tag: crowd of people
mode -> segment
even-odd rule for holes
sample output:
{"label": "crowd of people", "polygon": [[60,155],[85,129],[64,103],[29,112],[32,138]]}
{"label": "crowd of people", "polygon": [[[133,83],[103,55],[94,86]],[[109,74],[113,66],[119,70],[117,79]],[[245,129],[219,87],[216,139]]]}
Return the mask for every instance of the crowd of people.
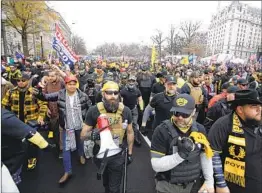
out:
{"label": "crowd of people", "polygon": [[[156,188],[157,193],[184,193],[195,192],[242,193],[251,192],[258,193],[262,192],[262,129],[261,125],[262,87],[262,72],[259,64],[235,65],[216,64],[204,65],[187,65],[159,63],[152,67],[148,62],[132,61],[123,63],[118,61],[81,61],[72,66],[63,65],[59,62],[35,61],[29,59],[22,61],[16,61],[9,63],[2,61],[1,82],[2,112],[2,166],[5,170],[3,181],[13,179],[12,183],[2,183],[6,191],[19,192],[17,187],[22,181],[21,177],[22,167],[33,170],[37,167],[39,149],[50,151],[56,151],[57,159],[63,159],[64,173],[58,181],[61,185],[69,182],[73,172],[73,166],[71,162],[71,151],[77,151],[79,156],[79,162],[85,166],[86,159],[93,158],[99,170],[104,161],[98,155],[100,149],[101,141],[98,121],[101,115],[106,115],[115,145],[123,150],[108,158],[106,167],[103,176],[103,185],[106,193],[120,193],[124,173],[123,166],[133,162],[133,144],[140,148],[142,144],[142,135],[146,136],[149,132],[153,132],[150,150],[152,167],[155,172]],[[41,131],[48,132],[47,139],[41,135]],[[147,126],[149,121],[153,122],[151,127]],[[127,148],[127,160],[124,152]]]}

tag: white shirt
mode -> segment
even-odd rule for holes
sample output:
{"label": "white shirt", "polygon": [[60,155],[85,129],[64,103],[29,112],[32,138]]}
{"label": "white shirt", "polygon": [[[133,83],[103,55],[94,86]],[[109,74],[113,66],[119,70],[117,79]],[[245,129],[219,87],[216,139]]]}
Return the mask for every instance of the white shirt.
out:
{"label": "white shirt", "polygon": [[[74,98],[76,94],[75,92],[73,95],[68,95],[69,97],[69,103],[71,108],[75,107],[73,106],[74,104]],[[75,122],[74,117],[74,115],[72,115],[73,119],[74,123]],[[71,127],[70,129],[72,129]]]}

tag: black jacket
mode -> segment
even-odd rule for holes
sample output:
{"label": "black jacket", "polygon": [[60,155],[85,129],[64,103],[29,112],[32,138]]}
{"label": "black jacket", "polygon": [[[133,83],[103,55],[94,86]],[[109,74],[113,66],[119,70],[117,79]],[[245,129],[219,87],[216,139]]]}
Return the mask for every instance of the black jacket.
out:
{"label": "black jacket", "polygon": [[11,174],[14,174],[19,168],[23,163],[25,159],[27,148],[28,143],[21,141],[25,138],[31,133],[29,132],[35,132],[34,129],[29,126],[17,118],[17,117],[14,113],[7,110],[3,108],[1,108],[1,121],[2,125],[1,126],[2,134],[1,138],[2,140],[1,145],[2,155],[1,159],[4,164],[6,165],[9,170]]}
{"label": "black jacket", "polygon": [[226,99],[222,99],[220,100],[208,110],[205,121],[204,120],[204,125],[207,131],[209,131],[211,127],[219,118],[224,116],[232,112],[232,111],[227,103]]}

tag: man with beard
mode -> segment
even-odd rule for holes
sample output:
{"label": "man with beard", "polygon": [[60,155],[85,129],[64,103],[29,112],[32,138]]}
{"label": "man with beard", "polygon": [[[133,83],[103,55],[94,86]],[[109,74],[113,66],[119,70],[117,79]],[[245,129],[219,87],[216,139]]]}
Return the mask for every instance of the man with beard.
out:
{"label": "man with beard", "polygon": [[[167,119],[157,126],[153,135],[151,145],[151,161],[153,169],[156,173],[156,189],[158,193],[190,193],[203,192],[214,193],[214,183],[212,165],[212,151],[207,140],[205,129],[202,125],[194,121],[193,118],[195,111],[195,101],[189,94],[179,94],[172,102],[170,112],[171,110],[172,115],[171,119]],[[202,172],[204,177],[204,183],[202,186]]]}
{"label": "man with beard", "polygon": [[262,103],[259,99],[257,91],[253,90],[240,90],[235,93],[235,100],[231,101],[230,102],[233,112],[217,120],[212,126],[208,135],[209,141],[214,152],[213,163],[214,174],[216,181],[216,191],[219,193],[233,192],[242,193],[252,192],[257,193],[262,193],[262,166],[261,162],[262,152],[262,145],[261,110]]}
{"label": "man with beard", "polygon": [[[59,147],[58,151],[59,153],[59,158],[62,158],[62,131],[59,127],[59,114],[58,110],[57,101],[49,101],[48,104],[48,111],[47,115],[49,118],[49,130],[50,128],[49,134],[49,136],[51,139],[54,133],[55,144],[56,142],[57,147]],[[57,92],[63,89],[64,89],[65,86],[64,81],[55,70],[48,72],[48,80],[49,80],[43,89],[43,93],[46,94]]]}
{"label": "man with beard", "polygon": [[[16,114],[19,119],[23,122],[27,124],[31,121],[36,121],[38,124],[43,125],[47,110],[47,103],[37,99],[33,94],[33,89],[29,84],[30,75],[23,73],[21,77],[17,80],[17,86],[7,92],[5,96],[2,101],[2,107],[11,111]],[[37,147],[33,145],[31,145],[29,150],[28,169],[31,170],[35,168],[36,167],[37,159]]]}
{"label": "man with beard", "polygon": [[152,111],[155,109],[155,118],[153,122],[152,128],[153,130],[163,121],[170,118],[171,116],[170,110],[172,106],[172,104],[171,106],[173,100],[176,96],[178,94],[176,89],[177,89],[176,85],[177,83],[175,77],[171,75],[167,75],[166,78],[165,87],[165,91],[157,94],[155,95],[154,96],[150,102],[150,103],[146,108],[143,115],[142,125],[140,131],[144,134],[146,134],[146,123]]}
{"label": "man with beard", "polygon": [[[85,123],[81,133],[82,140],[88,137],[92,140],[96,142],[94,149],[94,155],[98,155],[97,154],[99,150],[99,146],[97,143],[100,138],[98,129],[93,129],[96,127],[98,118],[101,114],[105,114],[108,118],[111,130],[111,133],[115,143],[117,146],[125,148],[123,140],[126,132],[126,136],[128,148],[128,162],[131,163],[132,159],[132,155],[134,139],[134,132],[132,126],[132,115],[130,109],[119,102],[119,88],[118,84],[112,81],[109,81],[103,85],[102,92],[103,102],[98,103],[96,106],[92,106],[88,111],[86,116]],[[107,165],[103,174],[103,184],[105,188],[105,193],[120,193],[120,188],[122,179],[123,169],[123,165],[125,162],[124,157],[121,152],[113,156],[107,158]],[[98,167],[100,167],[102,160],[95,157],[95,162]]]}
{"label": "man with beard", "polygon": [[141,111],[145,110],[144,109],[144,106],[143,101],[140,90],[137,88],[136,77],[134,76],[130,76],[126,85],[125,88],[121,89],[120,93],[122,98],[123,98],[123,104],[128,107],[131,111],[132,113],[134,134],[135,134],[135,145],[140,146],[141,144],[140,134],[139,131],[139,127],[137,123],[138,119],[138,110],[137,105],[138,103]]}
{"label": "man with beard", "polygon": [[208,105],[207,94],[204,88],[202,86],[201,88],[200,73],[197,71],[195,71],[191,73],[189,77],[189,81],[183,85],[183,86],[181,89],[181,94],[184,93],[191,95],[194,98],[196,106],[196,116],[195,114],[196,121],[202,124],[204,122],[205,116],[205,109],[207,106]]}

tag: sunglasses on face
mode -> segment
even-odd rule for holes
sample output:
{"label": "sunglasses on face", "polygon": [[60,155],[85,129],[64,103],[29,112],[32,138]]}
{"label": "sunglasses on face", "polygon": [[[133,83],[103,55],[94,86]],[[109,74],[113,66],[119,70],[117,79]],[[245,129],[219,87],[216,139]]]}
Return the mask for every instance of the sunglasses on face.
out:
{"label": "sunglasses on face", "polygon": [[181,116],[182,118],[186,118],[190,117],[190,113],[189,115],[184,113],[179,112],[175,112],[174,115],[175,116],[177,117]]}
{"label": "sunglasses on face", "polygon": [[247,84],[241,84],[241,86],[247,86]]}
{"label": "sunglasses on face", "polygon": [[21,79],[17,80],[17,82],[24,82],[28,81],[24,79]]}
{"label": "sunglasses on face", "polygon": [[119,91],[106,91],[104,92],[108,95],[114,95],[112,94],[117,95],[119,94]]}

